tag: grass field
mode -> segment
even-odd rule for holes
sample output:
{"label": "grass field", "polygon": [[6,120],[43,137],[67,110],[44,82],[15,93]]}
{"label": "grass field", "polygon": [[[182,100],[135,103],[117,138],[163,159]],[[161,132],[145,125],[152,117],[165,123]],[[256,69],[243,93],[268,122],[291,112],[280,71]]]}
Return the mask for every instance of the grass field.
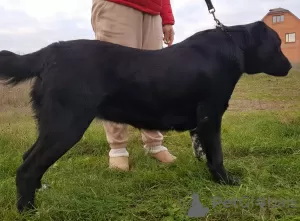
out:
{"label": "grass field", "polygon": [[[242,185],[233,187],[218,185],[211,181],[205,162],[199,162],[193,157],[190,140],[188,133],[167,132],[165,138],[165,144],[178,158],[176,164],[165,166],[144,155],[140,135],[137,130],[132,128],[128,149],[131,155],[132,167],[131,172],[125,173],[108,170],[108,148],[101,123],[95,120],[80,142],[47,171],[43,179],[50,187],[38,192],[35,199],[39,212],[30,217],[28,215],[20,216],[17,212],[15,206],[16,201],[15,172],[20,163],[23,152],[31,146],[36,137],[35,123],[32,118],[28,94],[29,82],[12,89],[0,85],[0,216],[2,221],[35,220],[49,221],[104,220],[145,220],[149,221],[196,220],[222,221],[283,220],[300,220],[300,72],[293,71],[287,78],[276,78],[264,75],[243,76],[233,95],[229,111],[225,113],[222,130],[225,162],[225,167],[242,178]],[[194,192],[198,194],[203,205],[209,208],[209,212],[205,218],[189,218],[188,213]],[[225,204],[213,207],[213,197],[220,197],[224,200],[239,199],[243,203],[237,203],[236,206]],[[258,198],[267,200],[266,205],[261,207],[255,204]],[[267,202],[271,199],[280,202],[277,206],[273,203]],[[282,202],[289,200],[289,205]]]}

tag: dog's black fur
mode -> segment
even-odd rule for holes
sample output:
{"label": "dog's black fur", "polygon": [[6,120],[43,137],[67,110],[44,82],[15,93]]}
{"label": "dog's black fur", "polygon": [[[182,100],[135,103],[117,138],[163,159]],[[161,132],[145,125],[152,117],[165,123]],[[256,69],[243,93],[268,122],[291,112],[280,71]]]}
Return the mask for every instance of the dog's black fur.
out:
{"label": "dog's black fur", "polygon": [[14,85],[25,80],[36,77],[31,93],[32,101],[38,124],[39,135],[34,145],[24,155],[24,161],[17,171],[16,181],[18,198],[17,208],[21,211],[33,207],[36,189],[40,187],[40,180],[49,167],[78,142],[95,117],[112,121],[129,124],[137,128],[161,130],[190,131],[192,137],[196,134],[206,155],[208,167],[214,180],[228,184],[234,184],[238,181],[227,173],[223,165],[223,159],[221,143],[221,127],[222,117],[228,106],[229,101],[236,84],[243,73],[254,74],[262,72],[274,76],[286,76],[291,68],[291,64],[280,49],[281,41],[276,32],[260,21],[249,24],[227,27],[228,35],[218,28],[199,32],[179,43],[161,50],[151,51],[140,50],[95,40],[78,40],[54,43],[36,52],[25,55],[18,55],[8,51],[0,51],[0,77]]}

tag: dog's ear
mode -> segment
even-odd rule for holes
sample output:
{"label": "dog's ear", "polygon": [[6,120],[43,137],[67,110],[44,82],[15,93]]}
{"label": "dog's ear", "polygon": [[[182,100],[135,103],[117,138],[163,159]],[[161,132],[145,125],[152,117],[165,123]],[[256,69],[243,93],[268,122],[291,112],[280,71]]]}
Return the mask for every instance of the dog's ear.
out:
{"label": "dog's ear", "polygon": [[247,50],[251,50],[257,48],[266,40],[268,35],[268,31],[267,27],[265,23],[261,21],[251,23],[247,25],[239,26],[232,28],[230,33],[232,34],[236,42],[242,49]]}
{"label": "dog's ear", "polygon": [[247,29],[248,35],[247,34],[248,39],[247,40],[250,47],[257,47],[259,46],[268,39],[268,32],[267,25],[262,21],[257,21],[247,26],[246,31]]}

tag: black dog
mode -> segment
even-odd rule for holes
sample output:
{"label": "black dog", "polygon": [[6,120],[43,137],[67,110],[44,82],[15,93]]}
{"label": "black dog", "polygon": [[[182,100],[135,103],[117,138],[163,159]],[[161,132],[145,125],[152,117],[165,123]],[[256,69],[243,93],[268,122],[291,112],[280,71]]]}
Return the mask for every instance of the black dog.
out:
{"label": "black dog", "polygon": [[95,117],[102,119],[129,124],[137,128],[160,130],[190,131],[191,135],[198,139],[206,155],[208,167],[214,180],[228,184],[234,184],[238,181],[227,173],[223,165],[223,159],[220,133],[222,117],[228,106],[229,100],[237,82],[243,73],[253,74],[262,72],[274,76],[286,76],[291,68],[291,64],[280,49],[281,41],[276,32],[262,22],[256,22],[251,24],[227,27],[226,33],[219,28],[199,32],[179,43],[161,50],[151,51],[140,50],[94,40],[78,40],[54,43],[36,52],[21,56],[8,51],[0,51],[0,76],[13,85],[25,80],[36,77],[31,93],[32,101],[38,125],[39,135],[34,145],[24,155],[24,161],[17,171],[16,181],[18,197],[18,207],[19,211],[33,207],[36,189],[40,187],[40,180],[48,168],[78,142]]}

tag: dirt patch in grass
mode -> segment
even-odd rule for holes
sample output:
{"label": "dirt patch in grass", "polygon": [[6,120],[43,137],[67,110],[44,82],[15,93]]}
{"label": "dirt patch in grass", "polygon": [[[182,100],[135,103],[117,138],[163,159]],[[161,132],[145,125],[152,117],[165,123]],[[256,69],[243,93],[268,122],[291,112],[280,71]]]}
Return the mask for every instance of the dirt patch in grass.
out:
{"label": "dirt patch in grass", "polygon": [[241,99],[230,100],[228,111],[245,111],[264,110],[284,110],[293,108],[294,104],[290,102],[272,101],[253,100]]}

